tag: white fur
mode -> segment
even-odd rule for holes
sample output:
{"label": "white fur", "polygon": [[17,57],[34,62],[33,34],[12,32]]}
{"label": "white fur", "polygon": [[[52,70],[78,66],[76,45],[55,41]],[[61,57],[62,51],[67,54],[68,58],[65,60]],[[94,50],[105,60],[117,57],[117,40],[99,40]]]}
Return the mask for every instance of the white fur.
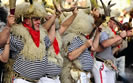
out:
{"label": "white fur", "polygon": [[23,3],[16,6],[15,13],[15,17],[18,18],[21,16],[26,17],[42,17],[47,16],[46,12],[43,6],[40,4],[36,2],[37,3],[33,3],[33,5],[30,5],[30,3]]}
{"label": "white fur", "polygon": [[79,12],[75,19],[71,25],[71,28],[68,28],[66,32],[67,33],[81,33],[88,34],[92,31],[94,22],[94,20],[93,16],[89,15],[82,11],[79,11]]}

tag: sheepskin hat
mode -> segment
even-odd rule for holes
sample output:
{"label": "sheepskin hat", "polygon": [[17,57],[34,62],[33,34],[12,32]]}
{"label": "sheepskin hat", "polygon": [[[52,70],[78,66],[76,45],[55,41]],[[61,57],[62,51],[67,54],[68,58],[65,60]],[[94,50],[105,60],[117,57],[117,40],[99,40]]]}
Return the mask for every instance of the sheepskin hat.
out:
{"label": "sheepskin hat", "polygon": [[17,5],[15,11],[15,16],[16,18],[25,17],[31,18],[32,17],[43,17],[47,16],[47,14],[44,7],[40,4],[36,2],[35,1],[32,5],[29,3],[24,2],[24,3]]}
{"label": "sheepskin hat", "polygon": [[92,15],[89,15],[87,14],[83,11],[79,11],[78,14],[75,19],[71,25],[71,27],[67,29],[66,33],[77,33],[90,34],[94,26],[93,27],[94,21],[94,19]]}

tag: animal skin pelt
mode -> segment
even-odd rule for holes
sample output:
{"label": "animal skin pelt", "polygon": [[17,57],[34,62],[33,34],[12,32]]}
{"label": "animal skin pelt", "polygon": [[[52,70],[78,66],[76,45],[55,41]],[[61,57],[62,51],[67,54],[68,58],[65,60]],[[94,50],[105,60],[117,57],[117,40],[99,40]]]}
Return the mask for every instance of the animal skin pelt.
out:
{"label": "animal skin pelt", "polygon": [[47,33],[45,29],[42,28],[44,27],[40,27],[40,43],[39,48],[35,46],[35,45],[30,34],[26,28],[21,24],[17,24],[13,26],[12,25],[11,33],[16,37],[20,39],[21,39],[24,44],[24,48],[23,49],[20,53],[19,55],[21,55],[19,56],[23,55],[23,58],[26,59],[33,61],[40,60],[44,59],[43,58],[43,56],[47,55],[46,54],[45,48],[46,49],[44,42],[44,39],[46,35],[46,33]]}
{"label": "animal skin pelt", "polygon": [[[63,59],[59,51],[58,55],[57,56],[54,50],[53,46],[52,44],[48,50],[48,61],[51,62],[52,62],[61,67],[63,66]],[[56,38],[58,42],[59,48],[61,51],[62,43],[61,37],[58,31],[56,31]]]}
{"label": "animal skin pelt", "polygon": [[72,61],[69,60],[67,56],[68,52],[68,47],[71,43],[74,38],[78,36],[79,38],[80,36],[81,41],[82,39],[84,43],[87,39],[82,35],[80,34],[82,33],[86,35],[91,33],[91,32],[93,28],[94,20],[93,16],[89,15],[82,11],[80,11],[75,19],[67,31],[66,31],[64,36],[63,37],[63,46],[61,47],[63,47],[62,51],[63,49],[62,53],[64,60],[63,68],[61,74],[61,83],[75,83],[77,82],[73,79],[72,78],[71,73],[70,75],[70,70],[73,68],[78,69],[82,71],[82,66],[79,60],[77,59],[76,59]]}

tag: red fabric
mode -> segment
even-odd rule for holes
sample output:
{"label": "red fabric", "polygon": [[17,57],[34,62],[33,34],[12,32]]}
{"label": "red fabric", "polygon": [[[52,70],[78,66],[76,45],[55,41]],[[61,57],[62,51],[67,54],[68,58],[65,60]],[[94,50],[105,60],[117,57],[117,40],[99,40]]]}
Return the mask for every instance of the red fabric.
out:
{"label": "red fabric", "polygon": [[102,72],[104,68],[104,67],[103,63],[102,66],[99,71],[100,71],[100,75],[101,83],[103,83]]}
{"label": "red fabric", "polygon": [[94,59],[94,56],[93,52],[91,52],[91,55]]}
{"label": "red fabric", "polygon": [[112,28],[111,27],[112,32],[116,35],[116,31]]}
{"label": "red fabric", "polygon": [[88,39],[89,39],[89,35],[84,36]]}
{"label": "red fabric", "polygon": [[53,45],[56,55],[58,55],[59,51],[60,51],[58,42],[56,38],[56,36],[53,43]]}
{"label": "red fabric", "polygon": [[40,31],[36,31],[27,25],[23,23],[24,27],[26,27],[28,30],[30,34],[31,35],[34,42],[37,47],[39,47],[40,41]]}

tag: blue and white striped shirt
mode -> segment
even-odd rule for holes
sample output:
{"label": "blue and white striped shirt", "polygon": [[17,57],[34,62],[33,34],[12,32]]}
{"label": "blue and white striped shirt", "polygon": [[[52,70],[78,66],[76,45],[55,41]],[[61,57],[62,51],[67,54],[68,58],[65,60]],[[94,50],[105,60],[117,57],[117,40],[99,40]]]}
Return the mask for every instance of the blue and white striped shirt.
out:
{"label": "blue and white striped shirt", "polygon": [[[17,58],[13,66],[14,70],[20,74],[22,76],[32,79],[38,79],[45,75],[46,73],[45,71],[48,61],[46,57],[47,56],[44,56],[42,61],[36,61],[32,62],[34,61],[23,60],[25,59],[21,56],[17,56]],[[10,48],[13,54],[18,55],[23,48],[24,47],[24,43],[19,39],[15,36],[11,35],[10,44]],[[51,44],[51,43],[50,39],[46,36],[44,39],[46,47],[47,49]]]}
{"label": "blue and white striped shirt", "polygon": [[[94,64],[93,59],[89,50],[88,52],[88,49],[85,49],[78,58],[78,59],[80,62],[82,66],[82,68],[84,71],[88,71],[92,69],[93,65]],[[68,53],[69,53],[83,45],[85,43],[79,38],[81,37],[75,37],[72,41],[69,47],[68,48]]]}

